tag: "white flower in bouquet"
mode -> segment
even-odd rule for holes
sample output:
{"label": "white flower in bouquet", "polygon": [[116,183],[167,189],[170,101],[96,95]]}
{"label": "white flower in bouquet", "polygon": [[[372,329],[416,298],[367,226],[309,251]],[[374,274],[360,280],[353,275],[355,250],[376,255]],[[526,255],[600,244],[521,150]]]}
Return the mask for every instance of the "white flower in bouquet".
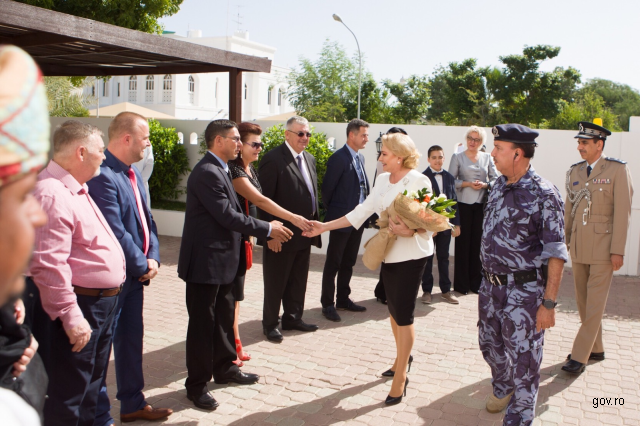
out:
{"label": "white flower in bouquet", "polygon": [[446,200],[447,200],[447,198],[445,194],[441,193],[437,198],[438,203],[439,202],[442,202]]}

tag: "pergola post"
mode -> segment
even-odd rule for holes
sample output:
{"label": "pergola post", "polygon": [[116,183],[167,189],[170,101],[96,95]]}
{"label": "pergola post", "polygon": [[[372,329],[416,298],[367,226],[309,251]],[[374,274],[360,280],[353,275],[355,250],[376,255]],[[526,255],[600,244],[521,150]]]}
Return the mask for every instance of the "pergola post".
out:
{"label": "pergola post", "polygon": [[229,119],[237,123],[240,123],[242,119],[242,101],[243,97],[242,76],[242,71],[236,68],[229,71]]}

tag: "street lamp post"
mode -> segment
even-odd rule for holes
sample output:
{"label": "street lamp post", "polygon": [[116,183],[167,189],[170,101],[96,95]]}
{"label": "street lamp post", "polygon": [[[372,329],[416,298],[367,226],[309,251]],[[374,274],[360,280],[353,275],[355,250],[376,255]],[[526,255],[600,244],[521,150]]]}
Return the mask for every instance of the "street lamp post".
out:
{"label": "street lamp post", "polygon": [[355,38],[358,49],[359,57],[359,76],[358,95],[357,114],[357,118],[360,119],[360,112],[361,90],[362,65],[361,52],[357,38],[353,32],[342,20],[337,14],[333,14],[333,19],[343,24],[352,34]]}

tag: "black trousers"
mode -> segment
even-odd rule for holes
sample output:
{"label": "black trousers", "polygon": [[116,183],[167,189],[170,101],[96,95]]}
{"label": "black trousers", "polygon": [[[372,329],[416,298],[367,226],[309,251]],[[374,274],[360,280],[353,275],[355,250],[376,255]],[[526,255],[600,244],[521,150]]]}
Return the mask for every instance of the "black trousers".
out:
{"label": "black trousers", "polygon": [[232,284],[222,285],[203,284],[187,282],[186,289],[186,301],[189,318],[186,341],[186,362],[188,375],[185,384],[188,394],[197,396],[207,392],[207,383],[211,380],[212,376],[219,377],[229,376],[237,372],[238,368],[233,362],[237,358],[233,328],[235,305],[232,292]]}
{"label": "black trousers", "polygon": [[427,257],[426,265],[422,279],[422,288],[423,292],[430,293],[432,292],[434,282],[434,278],[432,272],[434,256],[437,257],[439,277],[439,284],[442,294],[450,292],[451,288],[451,281],[449,277],[449,250],[451,239],[451,230],[440,232],[434,237],[435,254],[431,256]]}
{"label": "black trousers", "polygon": [[336,291],[336,274],[337,276],[337,289],[336,302],[338,306],[346,306],[349,300],[349,296],[351,292],[350,283],[353,271],[353,267],[357,260],[358,252],[364,229],[364,225],[357,229],[350,228],[347,232],[335,230],[330,232],[329,241],[325,263],[323,271],[321,301],[323,307],[334,306],[334,294]]}
{"label": "black trousers", "polygon": [[78,305],[92,330],[90,340],[80,352],[72,352],[72,346],[60,319],[42,321],[47,314],[42,307],[37,286],[31,279],[27,279],[27,292],[30,298],[34,321],[32,332],[39,345],[38,352],[42,359],[49,378],[48,395],[44,410],[45,426],[66,426],[70,425],[93,426],[102,378],[107,366],[111,350],[114,317],[118,296],[106,297],[76,295]]}
{"label": "black trousers", "polygon": [[454,290],[465,295],[470,291],[478,293],[482,279],[482,270],[480,257],[480,253],[484,212],[484,204],[480,203],[468,204],[458,203],[461,223],[461,234],[456,238],[455,251],[454,284]]}
{"label": "black trousers", "polygon": [[281,302],[283,307],[282,325],[301,322],[303,313],[310,259],[310,247],[305,249],[291,252],[283,252],[275,253],[266,246],[263,251],[264,302],[263,307],[263,327],[267,330],[271,330],[278,326],[278,318]]}

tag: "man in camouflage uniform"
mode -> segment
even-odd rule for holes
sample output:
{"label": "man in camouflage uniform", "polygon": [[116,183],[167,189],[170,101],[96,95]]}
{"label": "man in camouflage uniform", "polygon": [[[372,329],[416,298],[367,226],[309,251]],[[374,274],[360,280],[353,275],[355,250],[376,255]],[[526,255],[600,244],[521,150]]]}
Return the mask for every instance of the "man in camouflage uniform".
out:
{"label": "man in camouflage uniform", "polygon": [[484,358],[491,368],[493,393],[487,401],[487,411],[495,413],[507,408],[504,418],[504,425],[531,425],[534,419],[543,350],[544,329],[552,327],[555,323],[555,301],[562,275],[563,267],[568,258],[564,237],[563,203],[558,190],[553,184],[539,176],[529,164],[535,151],[537,132],[518,124],[506,124],[493,127],[494,148],[491,154],[498,170],[502,173],[491,190],[485,212],[481,251],[484,274],[479,295],[479,344]]}
{"label": "man in camouflage uniform", "polygon": [[577,304],[581,322],[571,353],[562,370],[575,374],[582,373],[588,360],[604,360],[604,351],[601,322],[611,284],[613,272],[622,268],[630,219],[633,190],[630,172],[625,162],[604,156],[603,152],[606,137],[612,133],[605,128],[590,122],[579,122],[578,150],[585,161],[574,164],[567,174],[567,198],[565,214],[566,232],[566,242],[571,254]]}

